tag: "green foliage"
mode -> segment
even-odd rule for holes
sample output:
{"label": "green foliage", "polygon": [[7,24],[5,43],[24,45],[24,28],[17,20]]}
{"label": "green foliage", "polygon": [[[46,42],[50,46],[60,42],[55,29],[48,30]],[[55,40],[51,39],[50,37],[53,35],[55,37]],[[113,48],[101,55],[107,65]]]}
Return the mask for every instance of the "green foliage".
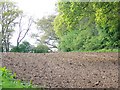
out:
{"label": "green foliage", "polygon": [[79,32],[81,31],[75,31],[77,30],[73,31],[72,31],[68,33],[68,34],[63,36],[61,39],[60,46],[59,44],[59,49],[63,51],[67,51],[68,53],[68,51],[81,50],[92,50],[101,49],[102,45],[101,47],[101,42],[98,37],[94,36],[95,37],[91,37],[91,34],[89,32],[85,31],[86,30]]}
{"label": "green foliage", "polygon": [[45,45],[41,44],[37,45],[36,47],[32,46],[29,42],[25,41],[23,43],[22,41],[22,45],[21,43],[18,47],[16,46],[11,49],[11,52],[21,52],[26,53],[30,52],[39,53],[48,53],[49,47]]}
{"label": "green foliage", "polygon": [[[55,43],[57,43],[58,38],[55,33],[53,25],[53,22],[56,16],[55,15],[51,15],[47,17],[43,17],[42,19],[37,20],[36,24],[37,24],[38,31],[42,32],[40,31],[44,32],[44,35],[40,36],[39,35],[41,34],[37,33],[39,34],[34,34],[31,36],[36,37],[41,37],[41,41],[40,39],[39,41],[47,45],[49,45],[53,47],[53,48],[57,48],[56,47]],[[53,41],[55,42],[51,44],[50,42]]]}
{"label": "green foliage", "polygon": [[102,50],[97,50],[97,52],[120,52],[118,49],[100,49]]}
{"label": "green foliage", "polygon": [[17,80],[15,79],[16,75],[15,72],[13,75],[12,72],[8,70],[4,67],[0,67],[0,79],[2,82],[2,88],[33,88],[33,86],[31,82],[30,83],[26,83],[19,80]]}
{"label": "green foliage", "polygon": [[77,49],[76,45],[77,46],[76,44],[78,43],[75,43],[76,38],[78,34],[78,33],[75,32],[77,31],[71,31],[73,32],[69,32],[66,36],[65,34],[61,39],[60,46],[59,44],[59,49],[65,51],[70,52],[68,51],[76,50]]}
{"label": "green foliage", "polygon": [[33,49],[34,53],[48,53],[49,48],[48,47],[48,46],[40,44],[41,45],[39,45]]}
{"label": "green foliage", "polygon": [[23,43],[22,41],[22,45],[21,43],[18,47],[16,46],[11,49],[11,52],[25,52],[23,53],[32,51],[33,47],[29,42],[25,41]]}
{"label": "green foliage", "polygon": [[5,0],[1,1],[0,4],[0,18],[1,16],[0,20],[0,24],[1,28],[0,32],[2,36],[1,38],[2,42],[1,40],[2,46],[1,45],[2,52],[7,51],[5,52],[9,51],[10,42],[10,38],[11,39],[15,28],[16,22],[15,20],[17,19],[22,11],[18,9],[18,8],[15,3],[12,2],[8,0],[3,1]]}
{"label": "green foliage", "polygon": [[70,52],[120,52],[120,50],[118,49],[100,49],[96,50],[88,50],[90,51],[86,50],[76,50]]}
{"label": "green foliage", "polygon": [[48,37],[51,36],[52,38],[56,38],[55,32],[54,31],[53,24],[52,24],[54,20],[55,16],[53,15],[51,15],[47,17],[42,17],[44,18],[40,19],[36,22],[37,26],[38,29],[44,31],[45,32],[44,37],[46,37],[45,40],[50,38]]}
{"label": "green foliage", "polygon": [[118,21],[120,20],[120,16],[118,13],[119,7],[118,2],[58,2],[58,9],[59,15],[55,18],[54,23],[54,28],[55,32],[60,39],[59,48],[60,50],[65,51],[78,51],[76,50],[85,51],[90,51],[105,50],[103,49],[110,51],[108,50],[112,50],[118,48],[120,43],[120,29],[118,28],[120,24]]}

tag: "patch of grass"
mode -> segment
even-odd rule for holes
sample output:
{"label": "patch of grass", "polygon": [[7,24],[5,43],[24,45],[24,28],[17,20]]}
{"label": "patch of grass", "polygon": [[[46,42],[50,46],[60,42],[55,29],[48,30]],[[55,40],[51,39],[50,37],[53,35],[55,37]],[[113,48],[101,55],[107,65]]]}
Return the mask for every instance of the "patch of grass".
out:
{"label": "patch of grass", "polygon": [[120,52],[118,49],[100,49],[102,50],[97,50],[97,52]]}
{"label": "patch of grass", "polygon": [[12,72],[4,67],[0,67],[0,87],[5,88],[33,88],[32,82],[26,83],[27,82],[23,82],[20,80],[16,80],[15,78],[16,76],[15,72],[13,75]]}
{"label": "patch of grass", "polygon": [[120,50],[118,49],[101,49],[99,50],[84,50],[72,51],[73,52],[120,52]]}

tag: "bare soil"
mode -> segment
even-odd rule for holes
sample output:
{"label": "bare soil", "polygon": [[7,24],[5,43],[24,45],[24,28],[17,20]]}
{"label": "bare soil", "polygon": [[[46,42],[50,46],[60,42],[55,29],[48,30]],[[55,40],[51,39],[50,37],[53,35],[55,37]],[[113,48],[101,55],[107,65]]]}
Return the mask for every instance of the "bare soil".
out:
{"label": "bare soil", "polygon": [[68,53],[45,53],[39,54],[31,53],[0,53],[1,54],[2,54],[2,66],[6,66],[7,68],[11,70],[17,74],[17,79],[28,81],[32,80],[33,84],[48,88],[118,88],[118,59],[120,59],[120,57],[118,57],[118,53],[81,53],[72,52]]}

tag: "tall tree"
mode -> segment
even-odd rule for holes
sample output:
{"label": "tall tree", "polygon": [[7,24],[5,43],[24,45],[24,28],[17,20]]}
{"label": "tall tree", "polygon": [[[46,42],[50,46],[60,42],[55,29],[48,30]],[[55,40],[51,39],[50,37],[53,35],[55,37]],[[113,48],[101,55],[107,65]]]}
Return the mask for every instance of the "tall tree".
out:
{"label": "tall tree", "polygon": [[[55,15],[51,15],[47,17],[42,17],[44,18],[40,19],[36,22],[38,30],[45,33],[44,34],[41,38],[42,39],[38,39],[38,41],[42,42],[40,43],[45,43],[45,44],[50,46],[50,48],[57,48],[56,44],[58,40],[57,36],[56,35],[53,27],[53,23],[54,19],[56,16]],[[40,36],[39,35],[39,37],[40,37]]]}
{"label": "tall tree", "polygon": [[32,17],[28,17],[28,22],[26,22],[27,24],[24,29],[23,23],[25,23],[24,18],[25,20],[25,17],[23,13],[21,13],[19,18],[18,25],[19,31],[18,32],[17,43],[17,47],[19,47],[19,45],[26,36],[27,34],[30,30],[33,22],[33,18]]}
{"label": "tall tree", "polygon": [[118,20],[120,19],[118,12],[119,12],[119,2],[58,2],[58,11],[59,13],[57,17],[55,18],[54,23],[54,28],[55,32],[60,39],[60,43],[59,45],[60,49],[65,50],[63,51],[81,50],[94,50],[106,48],[107,49],[113,49],[118,47],[119,39],[119,24]]}
{"label": "tall tree", "polygon": [[15,19],[16,21],[16,19],[19,15],[21,12],[15,4],[15,3],[7,1],[3,1],[5,2],[0,2],[0,12],[1,10],[0,14],[0,18],[1,16],[0,21],[2,22],[0,22],[2,29],[0,32],[2,36],[1,39],[1,43],[2,43],[1,47],[2,51],[1,49],[2,53],[4,51],[8,52],[9,51],[10,41],[12,34],[14,30],[14,28],[16,24]]}
{"label": "tall tree", "polygon": [[120,32],[119,25],[120,16],[119,14],[120,10],[119,6],[119,2],[110,2],[104,3],[106,2],[103,2],[99,3],[95,3],[94,6],[96,13],[95,12],[96,17],[95,19],[97,28],[99,32],[99,35],[101,35],[102,41],[103,45],[104,43],[103,47],[107,47],[106,46],[109,48],[114,48],[120,46],[118,45],[120,38],[120,34],[119,36]]}

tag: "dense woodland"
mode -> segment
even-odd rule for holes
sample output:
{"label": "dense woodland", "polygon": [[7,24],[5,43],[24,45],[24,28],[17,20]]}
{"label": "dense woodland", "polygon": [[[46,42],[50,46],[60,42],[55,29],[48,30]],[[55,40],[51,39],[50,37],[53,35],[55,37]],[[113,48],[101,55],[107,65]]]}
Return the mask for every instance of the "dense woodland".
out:
{"label": "dense woodland", "polygon": [[[22,27],[23,21],[24,21],[26,16],[25,16],[23,11],[18,8],[14,2],[0,2],[0,28],[1,28],[0,32],[1,44],[0,43],[1,48],[1,52],[10,52],[8,51],[15,52],[34,52],[39,53],[51,51],[51,48],[57,48],[59,52],[60,51],[70,52],[71,51],[115,51],[119,48],[120,44],[120,13],[119,2],[58,2],[56,6],[57,8],[58,15],[51,15],[47,17],[43,17],[42,19],[33,20],[35,19],[30,16],[28,18],[27,24],[25,28]],[[30,38],[34,38],[38,42],[38,46],[31,45],[28,41],[24,41],[24,39],[29,31],[31,30],[32,31],[31,27],[34,23],[38,32],[39,33],[35,34],[33,29],[33,33]],[[14,33],[16,30],[16,26],[18,27],[19,33],[17,37],[17,42],[16,40],[17,45],[15,46],[12,45],[11,38],[13,37]],[[41,36],[40,32],[45,33]]]}
{"label": "dense woodland", "polygon": [[119,45],[118,44],[120,40],[120,20],[120,13],[118,14],[119,7],[119,3],[117,2],[59,2],[58,5],[58,10],[59,14],[55,19],[54,24],[54,28],[57,35],[60,39],[61,42],[60,42],[59,46],[60,50],[67,51],[82,50],[80,51],[87,50],[91,50],[108,49],[114,49],[118,48]]}

